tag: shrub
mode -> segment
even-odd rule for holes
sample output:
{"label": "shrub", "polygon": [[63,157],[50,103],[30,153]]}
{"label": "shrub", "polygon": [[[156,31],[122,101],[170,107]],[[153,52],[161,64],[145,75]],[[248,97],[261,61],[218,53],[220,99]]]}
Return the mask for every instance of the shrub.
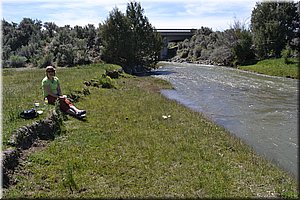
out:
{"label": "shrub", "polygon": [[288,58],[291,56],[291,49],[288,47],[286,47],[286,48],[282,50],[281,55],[284,60],[285,65],[286,64],[290,64],[290,62]]}
{"label": "shrub", "polygon": [[103,76],[99,79],[99,82],[102,86],[102,88],[108,88],[108,89],[112,88],[116,88],[116,84],[115,80],[112,79],[108,76],[105,75]]}
{"label": "shrub", "polygon": [[212,50],[204,49],[202,49],[200,59],[205,60],[209,59],[209,57],[212,52]]}
{"label": "shrub", "polygon": [[202,49],[201,45],[196,45],[193,51],[194,58],[195,57],[197,58],[201,56],[201,53]]}
{"label": "shrub", "polygon": [[76,54],[75,52],[74,63],[76,65],[83,65],[90,64],[91,62],[89,58],[88,53],[84,50],[77,50]]}
{"label": "shrub", "polygon": [[40,60],[39,58],[37,65],[39,66],[37,67],[44,68],[50,65],[54,65],[53,64],[54,55],[51,53],[49,54],[44,55]]}
{"label": "shrub", "polygon": [[189,54],[189,50],[188,49],[185,49],[181,50],[179,54],[180,58],[187,58]]}
{"label": "shrub", "polygon": [[9,60],[9,65],[14,68],[22,67],[26,67],[25,66],[27,59],[27,58],[23,56],[13,55],[12,55]]}
{"label": "shrub", "polygon": [[224,46],[221,46],[213,51],[213,52],[210,56],[210,60],[211,60],[219,64],[227,66],[231,65],[231,64],[233,60],[233,54],[230,49]]}

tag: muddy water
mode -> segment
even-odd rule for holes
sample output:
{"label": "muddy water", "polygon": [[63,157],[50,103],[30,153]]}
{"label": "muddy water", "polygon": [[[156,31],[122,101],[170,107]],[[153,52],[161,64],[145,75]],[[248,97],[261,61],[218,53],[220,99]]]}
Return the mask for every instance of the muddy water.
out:
{"label": "muddy water", "polygon": [[256,74],[230,68],[215,66],[207,66],[192,64],[181,64],[169,63],[154,72],[155,76],[170,81],[176,90],[165,90],[161,91],[166,97],[176,100],[182,104],[194,110],[199,111],[218,124],[223,126],[232,133],[241,138],[257,152],[282,168],[297,178],[298,176],[298,124],[298,84],[297,80]]}

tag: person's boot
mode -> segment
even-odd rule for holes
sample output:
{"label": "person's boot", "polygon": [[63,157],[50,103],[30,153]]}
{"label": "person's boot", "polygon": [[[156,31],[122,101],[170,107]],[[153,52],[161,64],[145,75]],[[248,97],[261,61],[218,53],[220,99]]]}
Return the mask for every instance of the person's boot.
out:
{"label": "person's boot", "polygon": [[86,111],[84,110],[79,110],[77,113],[77,115],[81,116],[82,115],[86,114]]}

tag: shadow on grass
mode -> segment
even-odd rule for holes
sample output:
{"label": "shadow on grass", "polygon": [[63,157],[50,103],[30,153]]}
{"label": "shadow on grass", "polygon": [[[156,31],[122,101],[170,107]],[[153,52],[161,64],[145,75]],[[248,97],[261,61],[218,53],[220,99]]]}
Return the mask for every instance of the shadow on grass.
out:
{"label": "shadow on grass", "polygon": [[287,60],[286,63],[287,65],[294,64],[298,64],[299,67],[300,62],[299,61]]}
{"label": "shadow on grass", "polygon": [[241,65],[241,66],[245,66],[254,65],[258,63],[260,61],[256,59],[251,60],[246,61],[242,64]]}
{"label": "shadow on grass", "polygon": [[86,116],[82,118],[81,118],[67,114],[63,114],[63,120],[65,121],[69,119],[69,117],[76,119],[80,121],[87,122],[88,121]]}

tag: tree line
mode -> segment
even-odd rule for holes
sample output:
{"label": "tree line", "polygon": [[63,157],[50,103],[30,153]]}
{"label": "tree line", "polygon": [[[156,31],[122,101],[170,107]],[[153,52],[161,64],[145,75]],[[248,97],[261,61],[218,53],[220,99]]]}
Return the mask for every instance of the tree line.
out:
{"label": "tree line", "polygon": [[139,70],[151,69],[159,60],[161,45],[161,37],[158,33],[154,31],[154,27],[150,24],[148,18],[144,15],[144,11],[139,2],[130,2],[127,5],[126,15],[115,8],[110,12],[108,17],[102,25],[100,22],[98,28],[91,24],[83,27],[79,26],[70,27],[69,25],[61,27],[52,22],[47,22],[43,23],[39,20],[33,20],[29,18],[24,18],[19,24],[12,22],[12,23],[2,20],[3,42],[2,61],[3,67],[24,67],[28,66],[44,68],[48,65],[63,66],[70,67],[78,65],[105,62],[113,63],[121,65],[126,72],[133,73]]}
{"label": "tree line", "polygon": [[[102,62],[120,64],[126,72],[132,73],[153,68],[160,58],[160,52],[163,44],[161,36],[155,30],[144,13],[140,3],[136,2],[129,2],[125,13],[120,12],[117,7],[112,10],[103,24],[99,23],[98,28],[93,25],[71,27],[68,25],[61,27],[52,22],[45,22],[24,18],[19,24],[2,20],[3,43],[2,52],[2,67],[23,67],[30,66],[43,68],[48,65],[65,66],[70,67],[78,65]],[[191,61],[204,60],[209,60],[214,63],[233,66],[246,63],[254,59],[263,59],[271,57],[289,56],[295,54],[300,54],[296,47],[299,47],[299,10],[299,3],[287,2],[267,2],[265,3],[257,3],[252,11],[250,28],[246,28],[244,24],[237,21],[228,29],[224,31],[214,31],[207,27],[201,27],[192,38],[175,44],[169,44],[170,49],[176,46],[176,53],[173,58],[186,59]]]}
{"label": "tree line", "polygon": [[231,66],[243,65],[252,63],[256,61],[271,58],[277,58],[284,57],[286,62],[288,62],[288,58],[293,56],[295,57],[299,56],[299,40],[300,26],[299,21],[300,3],[287,2],[281,1],[276,1],[274,2],[268,2],[256,3],[251,15],[251,23],[249,28],[239,21],[235,21],[233,25],[228,29],[224,31],[214,31],[207,27],[202,27],[196,31],[195,35],[191,39],[187,39],[182,42],[169,44],[169,50],[176,48],[176,53],[170,56],[172,61],[184,61]]}

